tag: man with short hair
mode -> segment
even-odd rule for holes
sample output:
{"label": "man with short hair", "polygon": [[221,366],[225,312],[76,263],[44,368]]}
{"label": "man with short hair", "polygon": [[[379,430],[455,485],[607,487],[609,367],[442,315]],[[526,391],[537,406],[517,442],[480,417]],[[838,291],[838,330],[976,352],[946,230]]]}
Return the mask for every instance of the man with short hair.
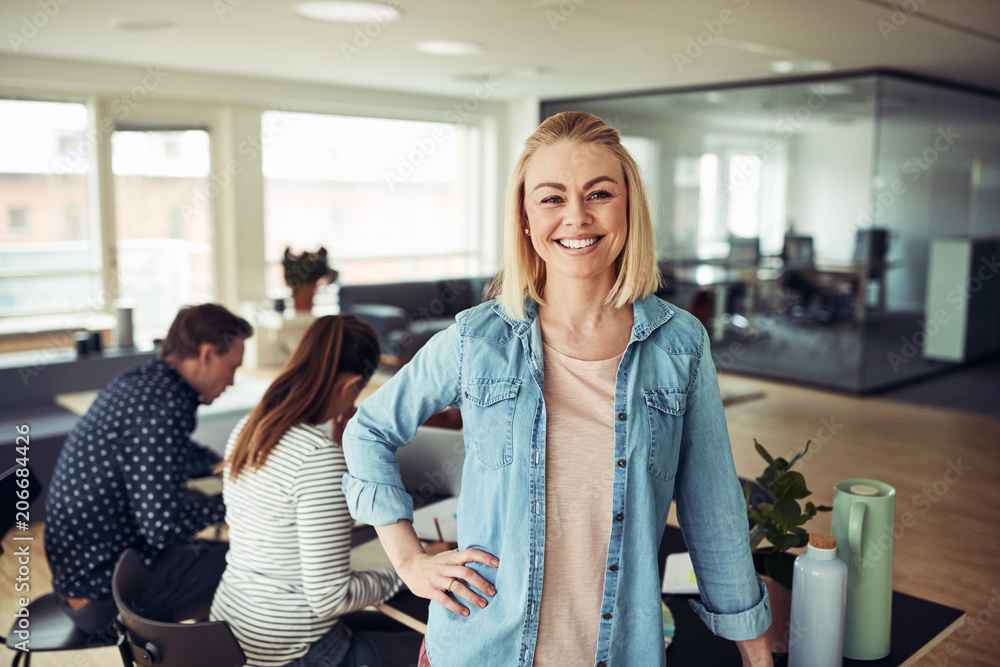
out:
{"label": "man with short hair", "polygon": [[210,404],[233,382],[236,369],[242,364],[244,341],[252,335],[253,327],[218,304],[205,304],[181,309],[155,357],[144,367],[124,371],[102,391],[69,435],[56,465],[46,506],[45,546],[62,611],[85,633],[106,633],[117,612],[111,589],[112,572],[122,552],[134,547],[149,572],[148,594],[140,611],[146,617],[168,621],[203,602],[209,602],[225,567],[226,543],[194,540],[195,533],[224,519],[225,511],[221,496],[194,497],[187,490],[187,480],[210,475],[221,457],[190,440],[199,403]]}

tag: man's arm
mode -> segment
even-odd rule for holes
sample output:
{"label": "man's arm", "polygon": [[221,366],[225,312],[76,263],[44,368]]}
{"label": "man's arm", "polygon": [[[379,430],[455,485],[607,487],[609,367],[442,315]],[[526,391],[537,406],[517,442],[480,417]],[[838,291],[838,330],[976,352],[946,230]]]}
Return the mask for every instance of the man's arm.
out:
{"label": "man's arm", "polygon": [[177,421],[165,407],[147,413],[148,417],[136,419],[123,433],[117,445],[117,464],[128,494],[133,518],[141,534],[152,547],[161,548],[188,540],[201,530],[224,519],[225,509],[221,496],[190,497],[187,488],[187,464],[190,442],[183,431],[170,427],[168,420]]}
{"label": "man's arm", "polygon": [[184,464],[184,473],[188,479],[212,476],[214,473],[214,468],[221,460],[220,455],[214,451],[192,440],[188,440]]}

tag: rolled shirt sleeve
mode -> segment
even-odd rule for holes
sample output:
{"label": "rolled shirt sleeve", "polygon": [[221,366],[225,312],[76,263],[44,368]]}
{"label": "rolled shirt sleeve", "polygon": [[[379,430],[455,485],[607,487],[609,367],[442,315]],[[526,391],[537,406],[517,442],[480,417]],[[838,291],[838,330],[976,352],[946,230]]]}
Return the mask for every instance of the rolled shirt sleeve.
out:
{"label": "rolled shirt sleeve", "polygon": [[344,477],[342,485],[351,515],[359,521],[376,526],[391,524],[403,519],[413,521],[413,502],[402,483],[395,455],[396,450],[412,441],[420,424],[433,414],[449,406],[458,407],[460,381],[459,374],[461,353],[458,329],[460,322],[437,334],[419,350],[412,360],[401,368],[393,378],[364,401],[346,427],[343,438],[343,448],[349,471]]}
{"label": "rolled shirt sleeve", "polygon": [[713,633],[731,640],[750,640],[762,635],[770,625],[771,620],[768,596],[763,581],[754,570],[750,553],[745,503],[735,470],[715,367],[712,361],[707,333],[703,333],[703,342],[696,373],[689,389],[675,488],[678,516],[691,557],[699,586],[701,601],[691,600],[691,606]]}

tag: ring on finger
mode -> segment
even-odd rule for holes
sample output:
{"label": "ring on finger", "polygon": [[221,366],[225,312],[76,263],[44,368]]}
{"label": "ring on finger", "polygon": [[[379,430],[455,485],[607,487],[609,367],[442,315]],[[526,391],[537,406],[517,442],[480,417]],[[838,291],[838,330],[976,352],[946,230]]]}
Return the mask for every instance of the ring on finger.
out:
{"label": "ring on finger", "polygon": [[454,578],[452,578],[447,588],[446,589],[447,592],[452,592],[451,589],[452,585],[458,580]]}

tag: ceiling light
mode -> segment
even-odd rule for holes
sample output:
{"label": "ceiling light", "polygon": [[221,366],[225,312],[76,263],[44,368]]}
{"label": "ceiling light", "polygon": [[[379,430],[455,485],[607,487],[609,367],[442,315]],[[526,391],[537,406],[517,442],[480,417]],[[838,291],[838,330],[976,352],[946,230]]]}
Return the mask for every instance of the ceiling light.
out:
{"label": "ceiling light", "polygon": [[824,60],[804,60],[800,61],[784,60],[779,60],[771,63],[770,69],[772,73],[779,74],[804,73],[822,72],[834,70],[834,66],[832,62]]}
{"label": "ceiling light", "polygon": [[484,48],[480,45],[473,42],[454,40],[429,40],[415,43],[413,48],[419,53],[425,55],[449,57],[474,56],[484,54]]}
{"label": "ceiling light", "polygon": [[134,20],[126,19],[121,19],[113,22],[112,27],[118,31],[128,33],[152,33],[157,32],[164,33],[173,32],[177,25],[174,21],[154,19],[138,19]]}
{"label": "ceiling light", "polygon": [[822,82],[810,87],[815,93],[826,96],[848,96],[855,94],[855,88],[852,84],[843,82]]}
{"label": "ceiling light", "polygon": [[399,10],[386,4],[375,2],[362,2],[331,0],[301,3],[295,6],[295,11],[300,17],[325,22],[363,24],[373,21],[383,24],[396,20],[401,16]]}
{"label": "ceiling light", "polygon": [[451,77],[453,81],[468,82],[498,81],[509,82],[529,82],[546,80],[554,78],[555,74],[552,68],[541,66],[518,66],[506,69],[494,68],[483,69],[474,73],[469,72],[455,74]]}

